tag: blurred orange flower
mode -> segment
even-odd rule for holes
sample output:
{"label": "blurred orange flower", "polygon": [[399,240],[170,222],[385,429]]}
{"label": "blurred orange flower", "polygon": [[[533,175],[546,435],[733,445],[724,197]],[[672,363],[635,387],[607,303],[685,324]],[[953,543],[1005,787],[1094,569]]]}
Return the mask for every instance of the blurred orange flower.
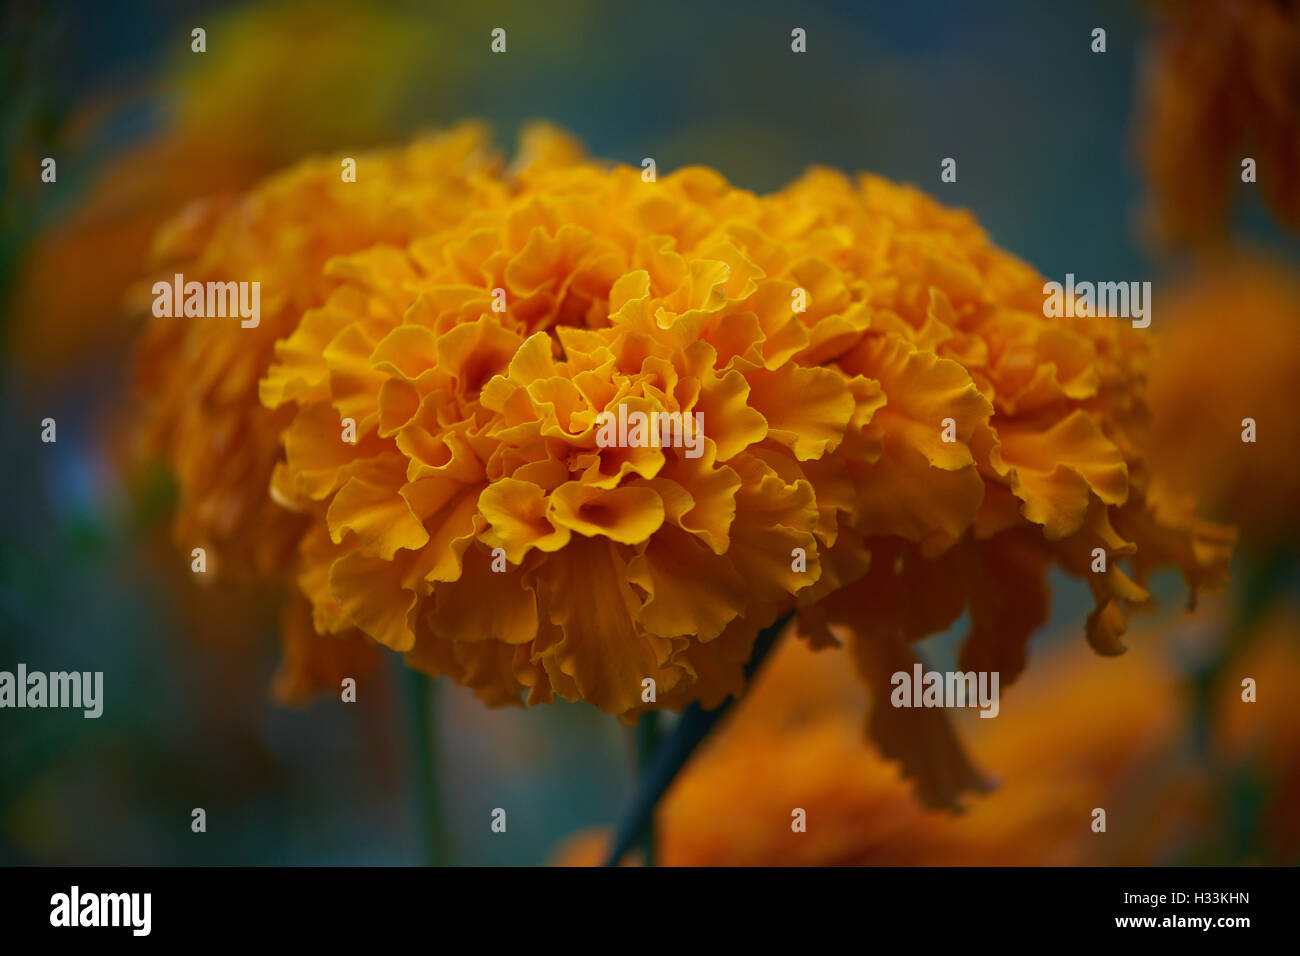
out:
{"label": "blurred orange flower", "polygon": [[[860,745],[861,690],[830,657],[787,638],[718,734],[694,758],[657,809],[657,862],[663,865],[1088,865],[1153,862],[1201,823],[1207,811],[1205,782],[1174,758],[1185,705],[1167,658],[1168,642],[1145,630],[1142,641],[1121,662],[1095,657],[1075,643],[1055,645],[1003,705],[996,720],[969,720],[970,748],[1000,779],[996,793],[974,799],[966,812],[957,816],[920,807],[894,767]],[[596,865],[603,860],[608,839],[605,830],[578,833],[558,850],[552,861],[560,865]],[[1092,832],[1093,809],[1107,809],[1107,832]],[[803,810],[806,831],[794,829],[796,810]]]}
{"label": "blurred orange flower", "polygon": [[[1295,400],[1296,383],[1300,381],[1300,279],[1279,265],[1241,257],[1205,263],[1196,275],[1174,286],[1167,295],[1167,309],[1175,318],[1166,329],[1159,362],[1152,364],[1150,387],[1152,411],[1151,457],[1161,473],[1167,475],[1179,494],[1192,495],[1210,516],[1239,524],[1246,548],[1262,552],[1294,540],[1300,521],[1300,473],[1294,465],[1300,442],[1300,411]],[[1254,424],[1254,442],[1243,441],[1250,419]]]}
{"label": "blurred orange flower", "polygon": [[39,379],[64,373],[98,351],[124,343],[133,330],[120,319],[123,296],[139,275],[156,230],[192,199],[232,197],[267,174],[316,151],[376,143],[398,130],[418,73],[425,87],[431,79],[445,87],[446,58],[429,55],[440,46],[439,27],[423,11],[384,9],[355,0],[280,0],[242,6],[207,21],[210,47],[202,56],[191,55],[188,34],[175,38],[177,53],[150,90],[87,104],[72,123],[79,143],[116,110],[146,95],[161,97],[161,130],[115,155],[87,186],[87,195],[49,232],[36,238],[17,273],[9,344],[25,373]]}
{"label": "blurred orange flower", "polygon": [[[1156,5],[1153,35],[1148,51],[1138,126],[1142,154],[1151,191],[1149,227],[1161,243],[1206,242],[1220,238],[1230,208],[1243,189],[1260,189],[1278,219],[1295,230],[1300,224],[1300,66],[1300,4],[1270,0],[1164,0]],[[1255,161],[1256,185],[1242,185],[1243,162],[1248,157]]]}

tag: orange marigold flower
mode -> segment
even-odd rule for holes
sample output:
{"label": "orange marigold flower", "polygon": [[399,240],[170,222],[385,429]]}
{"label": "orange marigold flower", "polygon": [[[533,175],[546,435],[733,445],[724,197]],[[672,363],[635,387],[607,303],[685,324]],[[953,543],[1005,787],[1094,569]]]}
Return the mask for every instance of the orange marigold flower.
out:
{"label": "orange marigold flower", "polygon": [[[1112,319],[1044,318],[1041,277],[995,247],[971,217],[878,178],[815,170],[775,195],[757,196],[700,167],[659,178],[588,161],[557,131],[537,128],[508,176],[381,177],[364,203],[333,182],[310,188],[312,165],[251,196],[202,243],[172,243],[194,253],[196,276],[274,280],[277,314],[251,332],[227,321],[209,346],[152,350],[179,389],[212,388],[228,405],[221,421],[258,423],[245,452],[257,461],[219,479],[184,442],[204,442],[200,425],[171,434],[195,490],[191,535],[258,526],[253,510],[273,505],[299,517],[274,519],[299,549],[296,563],[275,549],[272,564],[290,567],[321,634],[361,632],[427,671],[448,674],[492,703],[578,699],[628,719],[649,706],[715,705],[743,689],[744,667],[759,629],[798,609],[802,631],[820,645],[835,643],[832,626],[851,634],[853,658],[874,689],[913,659],[907,645],[971,613],[966,666],[1018,674],[1029,634],[1046,616],[1045,572],[1057,565],[1088,580],[1098,600],[1087,638],[1102,653],[1120,652],[1126,605],[1147,599],[1140,581],[1153,565],[1178,563],[1194,588],[1222,577],[1229,537],[1166,503],[1143,458],[1145,338]],[[939,804],[979,781],[942,725],[876,709],[871,732]],[[623,424],[635,417],[678,424],[675,441],[636,440]],[[227,360],[241,371],[233,384],[211,373]],[[250,377],[257,372],[262,410],[253,410]],[[275,210],[254,230],[247,210]],[[1104,570],[1093,571],[1096,547],[1109,556]],[[208,416],[220,403],[188,401]]]}
{"label": "orange marigold flower", "polygon": [[[301,584],[323,630],[357,627],[424,669],[450,674],[492,701],[582,699],[617,715],[641,709],[645,679],[655,680],[656,703],[719,702],[742,687],[742,667],[755,637],[815,577],[818,512],[811,481],[790,473],[796,458],[816,459],[835,446],[856,403],[844,375],[792,360],[807,345],[790,332],[792,280],[768,279],[727,228],[755,220],[761,203],[705,169],[688,169],[650,185],[634,170],[536,161],[517,176],[511,202],[475,211],[457,228],[423,237],[404,250],[379,247],[334,263],[351,281],[305,316],[261,386],[267,406],[296,408],[271,494],[288,507],[324,517],[303,540]],[[702,416],[700,447],[618,446],[597,440],[604,412]],[[792,569],[791,551],[802,547],[815,574]],[[357,423],[356,444],[339,442],[338,422]]]}
{"label": "orange marigold flower", "polygon": [[1300,185],[1294,172],[1300,168],[1300,4],[1270,0],[1166,0],[1157,6],[1152,40],[1147,58],[1139,121],[1141,151],[1151,189],[1150,227],[1159,241],[1170,243],[1206,241],[1219,236],[1234,197],[1233,184],[1241,185],[1245,157],[1255,160],[1255,184],[1244,188],[1261,190],[1278,218],[1292,228],[1300,228]]}

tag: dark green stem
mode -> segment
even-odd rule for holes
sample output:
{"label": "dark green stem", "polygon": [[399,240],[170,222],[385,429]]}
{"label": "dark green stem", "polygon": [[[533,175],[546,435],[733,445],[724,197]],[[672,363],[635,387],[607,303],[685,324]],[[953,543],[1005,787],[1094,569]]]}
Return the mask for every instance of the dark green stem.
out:
{"label": "dark green stem", "polygon": [[[632,801],[616,826],[612,849],[606,861],[606,866],[617,866],[628,851],[640,841],[651,827],[655,807],[699,745],[735,702],[735,698],[729,698],[716,709],[706,711],[695,703],[687,707],[668,738],[656,751],[649,765],[641,775]],[[750,682],[792,616],[788,613],[758,634],[750,660],[745,669],[746,685]]]}
{"label": "dark green stem", "polygon": [[[636,766],[638,778],[643,778],[649,771],[659,744],[660,733],[659,720],[660,716],[657,711],[647,711],[641,715],[635,729],[636,749]],[[656,865],[656,829],[652,816],[646,827],[639,844],[646,867]]]}
{"label": "dark green stem", "polygon": [[412,668],[402,667],[406,716],[408,729],[410,769],[412,784],[413,811],[419,827],[421,858],[424,865],[437,866],[445,864],[440,796],[437,783],[436,703],[436,685],[434,680]]}

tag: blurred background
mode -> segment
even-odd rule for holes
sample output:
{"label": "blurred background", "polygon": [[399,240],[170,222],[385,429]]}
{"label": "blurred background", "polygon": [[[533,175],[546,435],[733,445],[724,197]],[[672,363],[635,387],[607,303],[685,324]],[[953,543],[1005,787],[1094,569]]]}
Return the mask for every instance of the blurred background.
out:
{"label": "blurred background", "polygon": [[[1000,718],[963,726],[976,760],[1003,785],[959,820],[915,808],[894,769],[866,750],[860,704],[832,666],[797,647],[783,650],[721,738],[697,759],[661,810],[662,863],[1296,863],[1300,857],[1300,744],[1296,473],[1300,248],[1285,201],[1239,183],[1238,162],[1259,144],[1260,173],[1300,179],[1300,53],[1276,63],[1251,52],[1271,21],[1241,24],[1241,40],[1210,17],[1169,28],[1161,5],[1118,0],[1073,4],[997,0],[605,4],[589,0],[476,4],[271,0],[259,3],[9,3],[3,15],[0,244],[0,669],[104,671],[104,717],[90,721],[74,710],[0,711],[0,863],[403,864],[422,861],[400,677],[394,659],[361,678],[355,705],[328,694],[303,708],[278,705],[269,692],[279,655],[277,596],[227,584],[200,588],[166,527],[176,493],[165,470],[125,466],[133,326],[121,305],[159,226],[195,198],[235,194],[306,155],[400,143],[419,130],[482,117],[508,156],[522,123],[541,117],[571,130],[594,155],[634,165],[653,155],[661,172],[700,162],[747,189],[771,191],[813,164],[880,173],[972,210],[996,241],[1050,277],[1154,281],[1153,330],[1168,338],[1169,357],[1153,378],[1157,447],[1213,517],[1242,524],[1233,588],[1188,617],[1181,582],[1158,579],[1159,609],[1136,619],[1125,658],[1095,659],[1081,637],[1090,598],[1082,582],[1056,581],[1052,622],[1031,649],[1041,659],[1005,697]],[[450,861],[475,864],[587,862],[632,789],[632,731],[582,705],[487,711],[465,690],[440,682],[435,699],[439,777]],[[837,823],[799,846],[787,841],[790,805]],[[1091,834],[1070,801],[1113,808],[1106,839]],[[935,667],[953,658],[961,623],[922,646]],[[1239,445],[1233,423],[1250,414],[1261,421],[1260,446]],[[1213,208],[1181,232],[1160,217],[1208,202]],[[1199,28],[1212,38],[1186,72],[1177,57],[1201,49],[1176,30]],[[1239,679],[1262,676],[1259,705],[1242,708]],[[1260,0],[1283,24],[1300,23],[1297,4]],[[1280,103],[1255,73],[1261,64],[1281,70]],[[507,55],[489,52],[492,28],[508,30]],[[957,158],[957,183],[939,182],[942,158]],[[807,30],[807,54],[790,53],[792,28]],[[488,828],[495,807],[509,810],[507,834]],[[57,157],[57,182],[40,181],[44,156]],[[39,441],[44,418],[57,419],[57,444]],[[207,810],[207,834],[190,832],[194,807]],[[206,53],[190,52],[193,28],[206,29]],[[1106,52],[1092,52],[1095,27],[1106,29]],[[1213,160],[1241,141],[1226,171]]]}

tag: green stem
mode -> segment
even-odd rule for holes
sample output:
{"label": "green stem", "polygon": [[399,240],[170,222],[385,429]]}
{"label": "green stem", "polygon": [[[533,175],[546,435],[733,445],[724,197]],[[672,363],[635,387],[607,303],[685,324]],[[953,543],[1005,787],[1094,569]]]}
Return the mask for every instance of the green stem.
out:
{"label": "green stem", "polygon": [[436,715],[436,684],[434,680],[416,670],[402,666],[412,785],[413,810],[419,827],[421,858],[426,866],[439,866],[445,864],[441,806],[436,771],[437,764]]}
{"label": "green stem", "polygon": [[[636,763],[638,779],[644,778],[649,771],[659,744],[660,732],[659,720],[660,716],[657,711],[646,711],[640,717],[635,729],[636,749]],[[641,838],[638,843],[643,855],[644,866],[656,866],[656,833],[653,817],[646,826]]]}
{"label": "green stem", "polygon": [[[686,708],[662,746],[658,747],[639,781],[632,801],[616,825],[612,847],[605,866],[617,866],[626,854],[643,836],[652,823],[655,807],[700,744],[735,702],[735,698],[729,698],[716,709],[706,711],[694,702]],[[745,669],[747,686],[792,616],[793,612],[777,620],[758,635],[750,659]]]}

